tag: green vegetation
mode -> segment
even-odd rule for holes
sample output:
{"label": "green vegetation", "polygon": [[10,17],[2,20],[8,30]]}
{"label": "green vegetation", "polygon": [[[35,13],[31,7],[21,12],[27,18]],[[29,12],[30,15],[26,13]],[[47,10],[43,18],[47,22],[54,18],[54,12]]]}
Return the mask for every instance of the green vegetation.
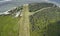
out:
{"label": "green vegetation", "polygon": [[48,34],[48,36],[60,36],[60,21],[55,21],[57,22],[51,23],[47,26],[46,32],[47,30],[46,34]]}
{"label": "green vegetation", "polygon": [[[2,15],[0,16],[0,36],[19,36],[20,34],[22,35],[22,34],[25,34],[23,36],[25,36],[27,34],[29,35],[29,32],[28,33],[24,33],[29,30],[25,30],[25,29],[30,29],[30,33],[31,35],[30,36],[60,36],[60,8],[57,7],[57,6],[51,3],[31,3],[31,4],[29,4],[29,9],[28,9],[28,7],[23,7],[24,9],[22,9],[22,6],[21,7],[17,7],[16,9],[13,9],[13,10],[9,11],[11,14],[8,15]],[[15,13],[19,12],[21,9],[23,12],[22,13],[23,13],[23,17],[20,19],[20,17],[15,18],[14,15],[15,15]],[[39,11],[40,9],[42,9],[42,8],[47,8],[47,9],[43,9],[43,10]],[[51,8],[47,8],[47,7],[51,7]],[[32,14],[32,12],[35,14]],[[30,27],[27,26],[30,25]],[[34,13],[35,11],[36,13]],[[31,16],[30,14],[32,14]],[[22,33],[20,33],[21,31]],[[25,22],[28,22],[28,23]],[[30,23],[30,24],[27,24]],[[28,10],[30,10],[28,11]],[[20,21],[18,22],[18,21]],[[19,23],[21,23],[19,24]],[[28,10],[27,10],[28,9]],[[37,12],[36,12],[37,11]],[[29,19],[29,20],[28,20]],[[24,26],[24,27],[23,27]],[[24,29],[24,30],[23,30]]]}
{"label": "green vegetation", "polygon": [[15,18],[10,15],[5,15],[7,16],[0,16],[0,36],[18,36],[18,27],[19,29],[18,22],[19,18]]}
{"label": "green vegetation", "polygon": [[21,9],[22,11],[22,6],[19,6],[14,9],[7,12],[11,13],[7,15],[0,15],[0,36],[19,36],[19,22],[18,21],[20,20],[20,16],[16,17],[15,19],[14,15],[15,17],[15,13],[20,12]]}
{"label": "green vegetation", "polygon": [[30,12],[34,12],[43,8],[48,7],[57,7],[57,6],[51,3],[33,3],[29,4],[29,10]]}
{"label": "green vegetation", "polygon": [[[31,28],[31,36],[59,36],[60,32],[59,33],[60,27],[59,29],[60,23],[55,23],[60,21],[60,8],[56,7],[52,7],[48,9],[44,9],[43,11],[39,11],[36,13],[30,16]],[[59,25],[59,26],[58,27],[58,25]]]}

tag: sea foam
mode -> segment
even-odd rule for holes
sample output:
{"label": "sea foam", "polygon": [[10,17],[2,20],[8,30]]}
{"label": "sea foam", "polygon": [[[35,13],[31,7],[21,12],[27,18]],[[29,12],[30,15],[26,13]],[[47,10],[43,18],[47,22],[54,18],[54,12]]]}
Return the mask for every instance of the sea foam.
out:
{"label": "sea foam", "polygon": [[11,0],[4,0],[0,1],[1,2],[2,2],[13,1]]}

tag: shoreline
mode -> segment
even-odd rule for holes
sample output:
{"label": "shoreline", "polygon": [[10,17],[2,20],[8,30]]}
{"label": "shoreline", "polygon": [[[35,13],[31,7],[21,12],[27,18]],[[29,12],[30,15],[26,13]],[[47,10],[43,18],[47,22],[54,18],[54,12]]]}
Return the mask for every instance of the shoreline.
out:
{"label": "shoreline", "polygon": [[14,7],[4,12],[0,12],[0,15],[6,15],[10,14],[9,11],[10,11],[17,8],[18,7]]}

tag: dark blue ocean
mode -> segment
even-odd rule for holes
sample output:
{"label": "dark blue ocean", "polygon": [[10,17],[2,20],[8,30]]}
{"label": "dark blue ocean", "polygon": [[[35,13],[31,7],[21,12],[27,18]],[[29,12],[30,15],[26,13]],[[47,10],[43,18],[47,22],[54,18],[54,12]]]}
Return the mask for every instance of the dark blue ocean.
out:
{"label": "dark blue ocean", "polygon": [[46,2],[50,1],[58,3],[60,3],[60,0],[0,0],[0,12],[4,12],[12,8],[13,7],[20,6],[27,3],[39,2],[45,1]]}

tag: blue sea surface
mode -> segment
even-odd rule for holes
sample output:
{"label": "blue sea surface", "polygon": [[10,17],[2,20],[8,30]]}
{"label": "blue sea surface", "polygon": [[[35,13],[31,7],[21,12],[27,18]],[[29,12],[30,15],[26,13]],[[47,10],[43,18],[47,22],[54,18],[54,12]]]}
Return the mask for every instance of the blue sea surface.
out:
{"label": "blue sea surface", "polygon": [[17,6],[21,6],[23,4],[28,3],[30,2],[19,0],[0,0],[0,12],[4,12],[12,8]]}
{"label": "blue sea surface", "polygon": [[[0,0],[0,12],[4,12],[12,8],[12,7],[21,6],[22,4],[25,4],[25,3],[41,2],[42,0]],[[54,1],[54,0],[51,0],[51,1]],[[55,2],[57,1],[57,0]],[[50,0],[49,1],[50,1]]]}

